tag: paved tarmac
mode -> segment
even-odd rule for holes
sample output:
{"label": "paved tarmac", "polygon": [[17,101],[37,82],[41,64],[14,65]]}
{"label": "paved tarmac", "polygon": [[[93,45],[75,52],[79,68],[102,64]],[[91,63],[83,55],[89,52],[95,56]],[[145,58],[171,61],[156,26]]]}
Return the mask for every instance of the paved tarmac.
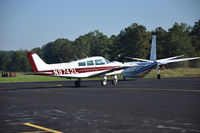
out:
{"label": "paved tarmac", "polygon": [[186,132],[189,133],[196,133],[200,132],[200,77],[196,78],[168,78],[159,80],[153,79],[130,79],[126,81],[119,81],[119,85],[113,86],[110,81],[106,87],[100,86],[100,80],[88,80],[82,81],[82,86],[78,88],[74,87],[74,81],[42,82],[20,83],[14,83],[0,84],[0,133],[38,133],[42,132],[67,133],[180,133]]}

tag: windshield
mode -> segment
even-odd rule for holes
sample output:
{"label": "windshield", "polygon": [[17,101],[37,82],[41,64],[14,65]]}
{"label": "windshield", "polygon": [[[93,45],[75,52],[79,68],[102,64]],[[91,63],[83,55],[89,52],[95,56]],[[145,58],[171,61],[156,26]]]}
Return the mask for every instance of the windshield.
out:
{"label": "windshield", "polygon": [[110,62],[109,60],[105,58],[106,65],[107,64],[111,63]]}

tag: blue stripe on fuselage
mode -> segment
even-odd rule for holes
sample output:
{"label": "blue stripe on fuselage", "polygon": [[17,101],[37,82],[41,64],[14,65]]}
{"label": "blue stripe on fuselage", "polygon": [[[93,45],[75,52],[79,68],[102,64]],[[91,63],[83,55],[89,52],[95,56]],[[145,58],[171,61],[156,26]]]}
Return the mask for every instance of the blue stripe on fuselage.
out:
{"label": "blue stripe on fuselage", "polygon": [[148,62],[137,62],[137,66],[135,67],[128,68],[124,70],[122,74],[123,74],[124,77],[135,78],[143,77],[150,72],[153,68],[157,66],[157,62],[152,62],[154,63]]}

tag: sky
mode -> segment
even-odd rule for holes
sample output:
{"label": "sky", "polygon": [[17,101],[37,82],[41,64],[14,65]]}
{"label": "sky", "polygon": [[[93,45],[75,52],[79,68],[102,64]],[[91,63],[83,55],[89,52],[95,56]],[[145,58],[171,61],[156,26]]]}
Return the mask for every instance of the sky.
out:
{"label": "sky", "polygon": [[200,19],[200,0],[0,0],[0,50],[30,50],[37,47],[41,47],[49,42],[54,41],[59,38],[66,38],[73,41],[80,36],[95,30],[102,32],[109,37],[112,35],[118,35],[121,30],[129,26],[133,23],[137,23],[146,27],[148,31],[151,31],[158,27],[161,27],[167,30],[172,27],[175,22],[181,23],[185,23],[192,26]]}

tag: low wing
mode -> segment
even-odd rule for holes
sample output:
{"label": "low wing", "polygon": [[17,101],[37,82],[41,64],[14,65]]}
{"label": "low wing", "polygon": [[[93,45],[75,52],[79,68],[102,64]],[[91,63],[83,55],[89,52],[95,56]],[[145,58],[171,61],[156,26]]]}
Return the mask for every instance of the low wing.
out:
{"label": "low wing", "polygon": [[158,61],[160,65],[161,64],[166,64],[175,62],[179,62],[191,60],[200,59],[200,57],[195,57],[191,58],[185,58],[181,59],[167,60],[162,60]]}
{"label": "low wing", "polygon": [[[121,70],[132,67],[137,66],[137,64],[124,64],[120,67],[119,67],[107,70],[97,74],[92,75],[89,77],[94,77],[107,74],[112,75],[111,73],[116,71],[120,72],[120,70]],[[120,74],[119,72],[118,74]]]}

